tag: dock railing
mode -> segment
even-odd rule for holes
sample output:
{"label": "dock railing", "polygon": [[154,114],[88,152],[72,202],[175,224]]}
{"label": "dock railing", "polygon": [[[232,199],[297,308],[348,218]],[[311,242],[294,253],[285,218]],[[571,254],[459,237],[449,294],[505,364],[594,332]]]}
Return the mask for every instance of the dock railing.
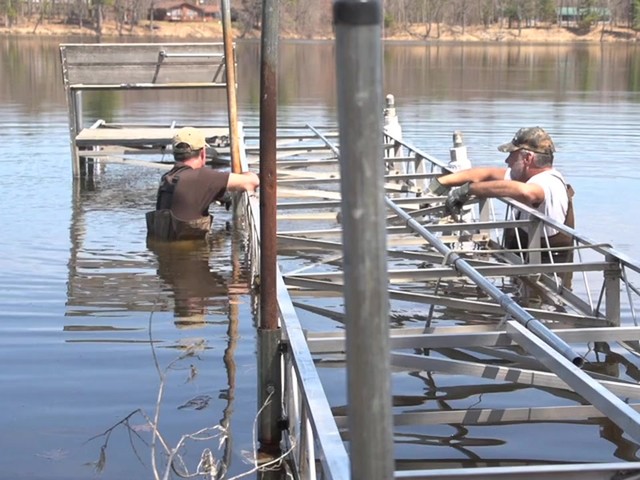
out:
{"label": "dock railing", "polygon": [[[279,321],[282,332],[281,365],[283,395],[281,409],[287,434],[282,441],[282,447],[287,457],[296,468],[298,478],[307,479],[323,478],[329,480],[337,480],[349,478],[349,458],[335,422],[320,379],[305,338],[305,333],[300,323],[279,268],[277,274],[277,286]],[[250,231],[248,236],[249,242],[253,283],[259,282],[260,270],[260,208],[258,198],[254,195],[243,194],[244,202],[240,203],[241,209],[238,213],[246,218]],[[249,168],[244,151],[241,155],[244,170]]]}

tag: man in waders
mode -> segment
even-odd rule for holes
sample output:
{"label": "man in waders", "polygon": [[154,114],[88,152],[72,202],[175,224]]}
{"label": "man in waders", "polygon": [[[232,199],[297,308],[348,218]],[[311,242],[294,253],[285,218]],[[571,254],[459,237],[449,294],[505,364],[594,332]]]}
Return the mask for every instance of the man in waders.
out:
{"label": "man in waders", "polygon": [[222,202],[227,191],[244,191],[253,192],[259,185],[259,176],[252,172],[232,173],[205,168],[207,143],[203,131],[192,127],[185,127],[178,130],[172,140],[173,152],[175,163],[174,167],[162,176],[157,195],[156,209],[146,214],[148,237],[165,241],[204,239],[210,234],[212,220],[209,210],[210,204],[217,201]]}
{"label": "man in waders", "polygon": [[[551,138],[545,130],[539,127],[519,129],[512,140],[498,147],[498,150],[509,154],[505,161],[507,167],[478,167],[434,178],[428,188],[431,193],[437,195],[447,195],[445,209],[448,214],[458,215],[464,204],[473,196],[480,198],[497,197],[509,197],[530,207],[561,224],[574,228],[575,224],[572,204],[573,190],[565,181],[562,175],[553,166],[555,147]],[[570,247],[574,244],[572,237],[547,225],[539,244],[544,248]],[[507,229],[504,236],[504,246],[509,249],[527,248],[529,242],[527,232],[521,229]],[[572,262],[574,256],[571,249],[543,253],[542,258],[543,263],[555,263]],[[566,288],[571,288],[571,272],[560,275]]]}

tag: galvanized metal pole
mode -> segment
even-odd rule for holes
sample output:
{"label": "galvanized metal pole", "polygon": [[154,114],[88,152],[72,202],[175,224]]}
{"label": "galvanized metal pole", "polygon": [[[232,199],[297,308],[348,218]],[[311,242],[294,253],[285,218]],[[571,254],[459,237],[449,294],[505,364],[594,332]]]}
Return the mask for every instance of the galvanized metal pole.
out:
{"label": "galvanized metal pole", "polygon": [[277,258],[277,193],[276,152],[277,124],[277,84],[279,11],[277,0],[263,0],[261,46],[260,161],[260,252],[260,327],[258,331],[259,364],[258,407],[266,405],[260,417],[258,437],[263,451],[273,451],[278,450],[281,434],[278,424],[281,415],[281,374],[279,349],[280,339],[280,331],[278,327],[277,280],[276,262]]}
{"label": "galvanized metal pole", "polygon": [[382,17],[380,1],[361,1],[337,0],[333,9],[336,37],[336,60],[339,121],[344,263],[348,392],[348,408],[351,467],[351,479],[393,479],[394,471],[390,382],[389,330],[389,303],[387,286],[386,231],[384,196],[383,129],[383,118],[381,23]]}
{"label": "galvanized metal pole", "polygon": [[240,140],[237,109],[236,88],[235,59],[232,32],[230,6],[229,0],[221,0],[221,12],[223,32],[223,37],[225,57],[225,66],[227,89],[228,118],[230,131],[231,159],[231,166],[232,172],[238,173],[242,171],[240,156]]}

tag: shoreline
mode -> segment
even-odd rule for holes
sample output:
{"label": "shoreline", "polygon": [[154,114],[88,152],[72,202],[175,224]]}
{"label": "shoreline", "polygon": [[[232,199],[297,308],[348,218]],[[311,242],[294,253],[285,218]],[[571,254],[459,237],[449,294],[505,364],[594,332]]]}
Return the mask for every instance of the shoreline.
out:
{"label": "shoreline", "polygon": [[[640,42],[640,33],[628,28],[608,27],[597,26],[586,32],[571,27],[541,26],[509,29],[497,27],[466,27],[463,32],[461,27],[440,26],[440,34],[437,38],[426,35],[426,26],[417,26],[412,31],[385,35],[383,41],[391,43],[395,42],[420,44],[457,43],[530,43],[551,44],[636,43]],[[195,40],[207,39],[216,41],[222,39],[222,28],[220,22],[166,22],[156,21],[152,31],[148,21],[144,21],[134,27],[126,26],[119,31],[115,22],[109,21],[103,24],[101,39],[124,41],[132,39]],[[94,40],[98,37],[93,29],[60,23],[47,23],[25,22],[10,28],[0,26],[0,36],[30,37],[80,37]],[[314,41],[334,41],[333,34],[309,36],[294,35],[288,32],[281,32],[280,37],[283,40]],[[235,40],[251,40],[260,39],[260,32],[255,30],[243,35],[234,27],[233,36]]]}

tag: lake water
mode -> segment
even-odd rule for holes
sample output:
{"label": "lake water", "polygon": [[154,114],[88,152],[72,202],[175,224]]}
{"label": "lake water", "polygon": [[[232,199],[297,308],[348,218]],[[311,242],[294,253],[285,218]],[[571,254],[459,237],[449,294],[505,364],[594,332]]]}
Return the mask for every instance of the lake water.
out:
{"label": "lake water", "polygon": [[[163,387],[159,429],[169,445],[176,445],[182,435],[219,423],[228,427],[231,439],[219,450],[207,443],[228,464],[230,477],[252,469],[244,458],[252,452],[252,425],[256,410],[255,307],[247,275],[245,239],[237,229],[225,230],[229,212],[215,210],[219,231],[210,247],[169,253],[145,244],[144,212],[153,206],[158,171],[111,165],[91,182],[72,182],[66,106],[59,65],[58,40],[0,37],[0,122],[4,149],[0,158],[3,171],[0,194],[3,201],[0,276],[0,479],[89,479],[99,470],[102,479],[151,478],[150,449],[139,440],[150,438],[141,413],[134,414],[127,423],[119,423],[138,409],[153,417],[162,383]],[[505,158],[495,149],[522,126],[541,125],[551,133],[558,149],[556,164],[576,190],[575,204],[578,230],[598,242],[609,242],[631,257],[640,258],[640,225],[635,219],[640,181],[637,156],[640,149],[640,47],[624,44],[587,46],[445,45],[396,44],[385,47],[384,92],[394,94],[405,137],[428,153],[447,161],[452,131],[461,129],[474,165],[499,165]],[[279,122],[324,125],[336,122],[337,114],[333,44],[327,43],[283,43],[280,57]],[[223,94],[161,93],[85,96],[86,125],[101,117],[111,121],[153,120],[157,122],[222,123],[225,118]],[[258,124],[259,43],[238,44],[239,115],[246,124]],[[191,442],[184,453],[192,472],[205,444]],[[612,446],[611,458],[634,459],[636,452],[623,442]]]}

